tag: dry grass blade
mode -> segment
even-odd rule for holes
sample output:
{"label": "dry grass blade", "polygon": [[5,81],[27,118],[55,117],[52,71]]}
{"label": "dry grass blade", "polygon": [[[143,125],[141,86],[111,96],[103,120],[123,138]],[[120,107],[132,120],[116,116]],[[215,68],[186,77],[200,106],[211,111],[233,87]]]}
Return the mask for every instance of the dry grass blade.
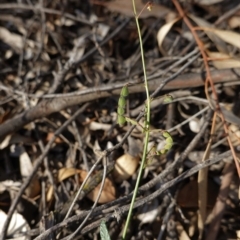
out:
{"label": "dry grass blade", "polygon": [[226,163],[224,170],[223,175],[221,186],[219,193],[218,199],[216,203],[212,212],[212,219],[207,236],[206,235],[206,240],[213,240],[217,239],[217,235],[219,230],[220,223],[222,219],[225,209],[226,205],[226,201],[230,188],[231,183],[232,181],[234,169],[234,165],[231,161],[230,163]]}
{"label": "dry grass blade", "polygon": [[[204,231],[204,227],[207,216],[207,201],[208,195],[207,197],[208,173],[208,168],[203,168],[205,169],[200,170],[198,174],[198,202],[199,204],[198,221],[199,236],[198,239],[200,240],[202,239]],[[209,138],[208,143],[203,156],[202,161],[203,162],[209,158],[212,144],[213,140],[212,136],[214,135],[215,131],[216,122],[216,118],[217,114],[215,112],[213,118],[212,122],[210,140]]]}
{"label": "dry grass blade", "polygon": [[209,58],[214,66],[218,69],[236,68],[240,68],[240,59],[238,58],[231,57],[230,55],[218,52],[216,52],[206,51],[209,57]]}

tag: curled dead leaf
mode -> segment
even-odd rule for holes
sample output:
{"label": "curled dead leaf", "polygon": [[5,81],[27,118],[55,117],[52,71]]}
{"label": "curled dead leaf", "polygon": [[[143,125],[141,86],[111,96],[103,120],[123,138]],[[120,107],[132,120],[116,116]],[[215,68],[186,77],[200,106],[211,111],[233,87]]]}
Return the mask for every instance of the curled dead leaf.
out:
{"label": "curled dead leaf", "polygon": [[[112,201],[116,199],[116,190],[111,180],[107,178],[105,179],[105,183],[103,189],[103,190],[99,199],[98,203],[107,203]],[[88,198],[94,202],[96,200],[98,193],[100,189],[100,183],[94,190],[87,195]]]}
{"label": "curled dead leaf", "polygon": [[[100,197],[98,201],[98,203],[106,203],[112,201],[116,199],[116,191],[114,186],[112,182],[109,178],[106,178],[105,181],[103,189]],[[94,190],[90,192],[87,196],[91,201],[95,202],[99,191],[100,189],[100,185],[102,184],[99,184]],[[84,180],[86,177],[88,173],[85,171],[81,170],[80,175],[82,180]]]}
{"label": "curled dead leaf", "polygon": [[73,168],[61,168],[58,173],[58,182],[60,182],[66,179],[75,175],[76,174],[81,173],[81,170],[80,170]]}
{"label": "curled dead leaf", "polygon": [[167,54],[163,48],[162,49],[162,44],[166,36],[172,27],[180,18],[177,18],[173,19],[169,22],[162,26],[159,30],[157,34],[157,38],[159,49],[160,50],[162,54],[167,55]]}
{"label": "curled dead leaf", "polygon": [[[109,178],[106,178],[102,193],[98,202],[99,203],[106,203],[115,200],[116,192],[115,188],[112,182]],[[58,175],[58,182],[60,182],[64,180],[77,174],[79,175],[79,179],[80,183],[81,184],[87,176],[88,172],[87,172],[83,170],[72,168],[63,168],[59,170]],[[94,190],[87,195],[87,196],[90,200],[95,201],[98,194],[100,187],[100,183]],[[47,196],[47,201],[49,201],[52,199],[53,193],[53,187],[51,186],[48,191]]]}
{"label": "curled dead leaf", "polygon": [[114,176],[114,180],[118,183],[123,182],[121,181],[126,180],[132,176],[135,172],[139,163],[139,157],[135,157],[129,154],[124,154],[116,160],[115,166],[113,174]]}
{"label": "curled dead leaf", "polygon": [[37,197],[40,193],[41,191],[41,187],[40,182],[38,176],[35,176],[31,181],[29,185],[25,191],[26,196],[30,197],[28,198],[33,198]]}
{"label": "curled dead leaf", "polygon": [[[59,183],[60,182],[79,173],[80,170],[73,168],[61,168],[58,172],[57,182]],[[51,201],[51,200],[53,196],[53,188],[51,185],[50,187],[47,194],[47,200],[48,202]]]}

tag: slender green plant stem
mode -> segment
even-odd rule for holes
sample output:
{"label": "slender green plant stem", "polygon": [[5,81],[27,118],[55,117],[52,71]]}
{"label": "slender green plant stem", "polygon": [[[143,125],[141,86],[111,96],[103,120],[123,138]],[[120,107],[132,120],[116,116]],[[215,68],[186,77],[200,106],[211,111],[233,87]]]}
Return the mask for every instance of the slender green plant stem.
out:
{"label": "slender green plant stem", "polygon": [[134,204],[137,194],[140,183],[141,178],[145,163],[147,155],[147,151],[149,139],[150,113],[150,99],[148,85],[146,70],[144,57],[144,53],[142,40],[140,27],[139,26],[138,17],[136,11],[135,2],[136,1],[132,0],[133,5],[133,9],[136,21],[137,28],[139,37],[139,41],[141,53],[143,71],[144,75],[144,80],[147,100],[146,101],[146,108],[145,112],[146,116],[144,123],[145,134],[145,138],[143,154],[141,164],[138,175],[133,195],[128,214],[126,222],[123,233],[122,238],[124,240],[126,237],[127,230],[130,223],[132,213]]}

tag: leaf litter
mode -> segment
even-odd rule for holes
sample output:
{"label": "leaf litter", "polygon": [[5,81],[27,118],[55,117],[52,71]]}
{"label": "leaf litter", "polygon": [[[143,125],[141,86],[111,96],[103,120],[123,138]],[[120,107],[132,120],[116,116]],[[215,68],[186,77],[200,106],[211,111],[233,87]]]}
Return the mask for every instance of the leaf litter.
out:
{"label": "leaf litter", "polygon": [[[92,239],[99,234],[100,222],[104,221],[111,237],[121,237],[121,233],[142,154],[144,131],[141,127],[143,119],[137,125],[135,119],[145,105],[145,97],[139,45],[131,1],[111,1],[62,2],[54,1],[47,3],[43,1],[28,2],[4,1],[0,2],[0,46],[1,50],[0,115],[1,162],[0,167],[0,222],[5,222],[6,217],[10,215],[10,206],[15,205],[12,219],[18,228],[12,234],[12,221],[6,236],[16,239],[18,235],[24,238],[48,239],[51,233],[54,239],[60,234],[61,238],[69,236],[76,228],[76,222],[82,222],[96,199],[107,164],[107,176],[99,202],[79,234],[78,239]],[[137,200],[138,208],[134,213],[128,239],[173,239],[199,239],[202,233],[203,239],[236,239],[240,232],[239,203],[239,180],[231,156],[209,166],[205,193],[208,200],[205,207],[207,216],[203,223],[203,230],[197,227],[199,204],[197,174],[177,182],[177,177],[195,167],[201,166],[209,139],[212,119],[208,117],[215,106],[212,89],[204,86],[206,71],[194,38],[173,4],[162,1],[162,5],[154,2],[149,12],[146,8],[139,16],[142,33],[150,91],[157,89],[163,80],[171,79],[152,101],[150,147],[160,147],[164,139],[158,130],[168,131],[173,138],[172,148],[167,154],[151,155],[145,167],[140,190]],[[240,116],[239,76],[240,42],[238,1],[201,1],[184,3],[187,16],[195,28],[207,54],[211,73],[229,130],[229,135],[238,156]],[[221,120],[217,117],[209,158],[213,160],[230,149]],[[124,117],[130,119],[122,128],[117,125],[118,100],[122,86],[129,86],[128,97],[124,99]],[[75,205],[69,219],[63,220],[75,194],[85,179],[87,183]],[[132,122],[136,126],[127,141],[122,142],[123,137],[130,128]],[[145,200],[162,188],[166,189],[145,204]],[[139,0],[135,2],[139,13],[146,3]],[[164,96],[172,96],[171,101],[164,102]],[[110,149],[106,156],[107,163],[100,158]],[[171,187],[163,187],[172,181],[176,183]],[[218,202],[219,197],[226,199],[222,204]],[[211,234],[217,225],[215,236]],[[56,132],[65,126],[61,133]],[[92,174],[87,173],[94,167]],[[222,191],[224,185],[227,191]],[[13,202],[18,198],[18,204]]]}

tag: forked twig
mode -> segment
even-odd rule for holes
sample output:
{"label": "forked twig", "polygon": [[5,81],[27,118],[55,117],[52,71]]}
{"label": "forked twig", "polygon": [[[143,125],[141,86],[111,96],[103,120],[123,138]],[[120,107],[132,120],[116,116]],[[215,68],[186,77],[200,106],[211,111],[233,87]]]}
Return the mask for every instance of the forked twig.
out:
{"label": "forked twig", "polygon": [[216,105],[216,110],[218,113],[220,117],[222,122],[223,122],[224,130],[226,134],[228,142],[230,148],[235,162],[236,168],[238,172],[239,178],[240,176],[240,167],[235,151],[228,133],[228,127],[226,123],[226,121],[220,107],[216,90],[214,86],[214,83],[212,79],[211,73],[208,62],[208,58],[203,45],[197,34],[195,29],[185,14],[181,6],[177,0],[172,0],[176,8],[193,35],[201,53],[203,60],[206,72],[205,90],[206,96],[209,100],[210,107],[211,106],[212,106],[210,98],[208,96],[207,87],[210,82],[210,85],[213,93],[214,101]]}

